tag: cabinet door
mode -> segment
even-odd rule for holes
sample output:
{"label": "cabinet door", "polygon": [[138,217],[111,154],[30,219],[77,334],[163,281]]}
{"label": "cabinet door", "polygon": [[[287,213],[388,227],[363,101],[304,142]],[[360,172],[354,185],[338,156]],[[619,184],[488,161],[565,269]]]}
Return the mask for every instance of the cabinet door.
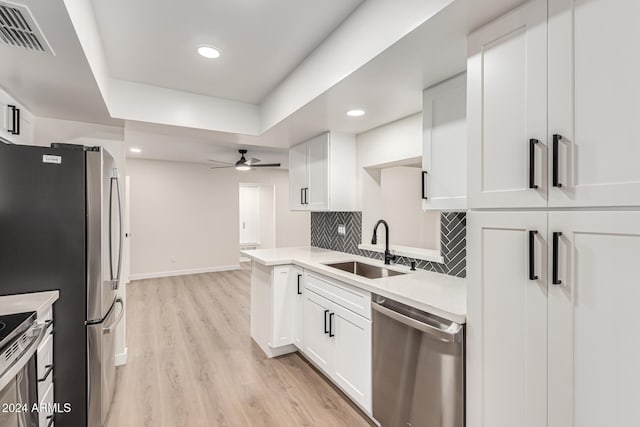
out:
{"label": "cabinet door", "polygon": [[637,386],[640,381],[640,341],[636,329],[640,322],[638,303],[640,296],[637,267],[640,250],[640,212],[550,212],[549,217],[549,233],[562,232],[558,239],[558,278],[562,284],[549,284],[549,372],[549,427],[563,427],[638,426],[640,421],[640,393]]}
{"label": "cabinet door", "polygon": [[466,210],[466,184],[467,170],[466,152],[467,140],[466,113],[466,75],[462,74],[426,90],[423,94],[423,209],[446,210]]}
{"label": "cabinet door", "polygon": [[310,359],[320,368],[328,374],[330,374],[333,364],[334,348],[334,341],[329,335],[329,315],[333,305],[325,298],[318,295],[311,291],[306,290],[303,295],[304,304],[303,311],[304,354]]}
{"label": "cabinet door", "polygon": [[303,316],[304,298],[303,299],[304,291],[304,280],[303,271],[295,267],[291,267],[289,280],[293,282],[291,287],[294,293],[294,308],[293,313],[294,335],[294,344],[301,350],[303,350],[303,339],[304,335],[303,324],[304,320]]}
{"label": "cabinet door", "polygon": [[293,280],[290,266],[273,267],[273,278],[271,294],[271,333],[270,346],[274,348],[294,343],[294,306],[296,302],[296,293],[295,280]]}
{"label": "cabinet door", "polygon": [[[563,136],[558,142],[558,180],[562,187],[550,187],[550,205],[555,207],[572,206],[640,206],[640,168],[637,163],[640,158],[640,129],[637,123],[640,116],[640,86],[637,79],[640,74],[640,27],[638,20],[640,4],[637,0],[551,0],[549,23],[549,139],[555,134]],[[553,173],[553,155],[550,155],[550,181]]]}
{"label": "cabinet door", "polygon": [[307,206],[305,203],[305,190],[308,186],[307,157],[307,148],[306,144],[299,144],[299,145],[292,147],[289,152],[289,175],[290,197],[290,210],[307,210]]}
{"label": "cabinet door", "polygon": [[[468,37],[469,56],[467,69],[468,93],[468,157],[469,161],[468,178],[468,203],[470,208],[519,207],[545,207],[547,203],[546,143],[547,119],[547,0],[536,0],[528,3],[482,28]],[[531,180],[530,168],[533,173]]]}
{"label": "cabinet door", "polygon": [[333,315],[331,321],[331,330],[335,344],[335,361],[332,376],[347,394],[363,408],[371,414],[371,403],[372,372],[371,361],[372,355],[371,346],[372,342],[371,333],[371,321],[360,316],[336,304],[333,308]]}
{"label": "cabinet door", "polygon": [[547,421],[547,246],[546,238],[547,212],[481,212],[473,211],[468,214],[468,264],[467,373],[467,427],[534,427],[545,426]]}
{"label": "cabinet door", "polygon": [[308,209],[312,211],[321,211],[329,209],[329,164],[328,160],[329,152],[329,134],[324,134],[307,142],[308,162],[308,192],[307,197]]}

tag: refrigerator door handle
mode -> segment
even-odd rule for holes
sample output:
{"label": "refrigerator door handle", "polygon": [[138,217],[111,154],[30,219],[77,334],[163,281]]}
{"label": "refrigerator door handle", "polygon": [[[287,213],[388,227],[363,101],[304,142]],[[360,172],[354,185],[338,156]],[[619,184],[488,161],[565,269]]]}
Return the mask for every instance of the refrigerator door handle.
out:
{"label": "refrigerator door handle", "polygon": [[121,308],[119,313],[117,316],[115,321],[109,326],[104,328],[103,330],[103,334],[108,334],[112,332],[119,323],[123,317],[125,312],[125,307],[122,298],[119,297],[115,299],[114,304],[114,310],[115,308],[115,304],[119,304]]}
{"label": "refrigerator door handle", "polygon": [[[112,173],[110,189],[109,204],[109,249],[110,271],[110,277],[113,289],[116,290],[118,289],[121,276],[122,267],[123,237],[123,209],[121,199],[120,182],[117,169],[114,169]],[[116,270],[114,273],[113,250],[113,207],[113,200],[114,198],[113,189],[115,183],[117,197],[119,221],[118,252],[118,258]]]}

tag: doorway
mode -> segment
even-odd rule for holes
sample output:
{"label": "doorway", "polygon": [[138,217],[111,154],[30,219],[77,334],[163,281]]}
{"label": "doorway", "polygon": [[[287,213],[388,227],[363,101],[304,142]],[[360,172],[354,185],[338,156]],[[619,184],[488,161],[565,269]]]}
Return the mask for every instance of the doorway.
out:
{"label": "doorway", "polygon": [[[240,249],[254,249],[271,248],[275,247],[275,187],[271,184],[247,183],[239,183],[239,239]],[[242,256],[240,261],[245,261]]]}

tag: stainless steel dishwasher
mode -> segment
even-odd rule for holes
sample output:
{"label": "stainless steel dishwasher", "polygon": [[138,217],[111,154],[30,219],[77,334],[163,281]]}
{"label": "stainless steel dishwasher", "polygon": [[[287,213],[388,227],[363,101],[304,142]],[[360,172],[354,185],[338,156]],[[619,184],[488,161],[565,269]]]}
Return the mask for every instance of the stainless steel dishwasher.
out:
{"label": "stainless steel dishwasher", "polygon": [[373,417],[384,427],[463,427],[465,423],[465,333],[464,326],[385,298],[375,295],[372,302],[373,314]]}

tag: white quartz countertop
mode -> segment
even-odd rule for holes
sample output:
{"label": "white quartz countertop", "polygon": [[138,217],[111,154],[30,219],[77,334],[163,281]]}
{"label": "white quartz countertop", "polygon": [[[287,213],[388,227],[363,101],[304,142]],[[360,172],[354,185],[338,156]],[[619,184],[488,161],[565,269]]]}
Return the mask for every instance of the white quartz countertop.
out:
{"label": "white quartz countertop", "polygon": [[44,292],[40,292],[5,296],[0,296],[0,315],[4,315],[35,311],[39,317],[59,298],[59,291],[48,291]]}
{"label": "white quartz countertop", "polygon": [[369,264],[383,266],[381,261],[355,255],[323,249],[310,247],[300,247],[298,248],[284,248],[245,250],[241,252],[253,261],[266,266],[293,264],[308,269],[354,286],[408,305],[458,323],[466,323],[466,283],[465,279],[455,277],[423,270],[412,271],[407,267],[398,265],[384,266],[390,269],[404,272],[408,274],[376,279],[369,279],[324,265],[328,263],[348,261],[360,261]]}

